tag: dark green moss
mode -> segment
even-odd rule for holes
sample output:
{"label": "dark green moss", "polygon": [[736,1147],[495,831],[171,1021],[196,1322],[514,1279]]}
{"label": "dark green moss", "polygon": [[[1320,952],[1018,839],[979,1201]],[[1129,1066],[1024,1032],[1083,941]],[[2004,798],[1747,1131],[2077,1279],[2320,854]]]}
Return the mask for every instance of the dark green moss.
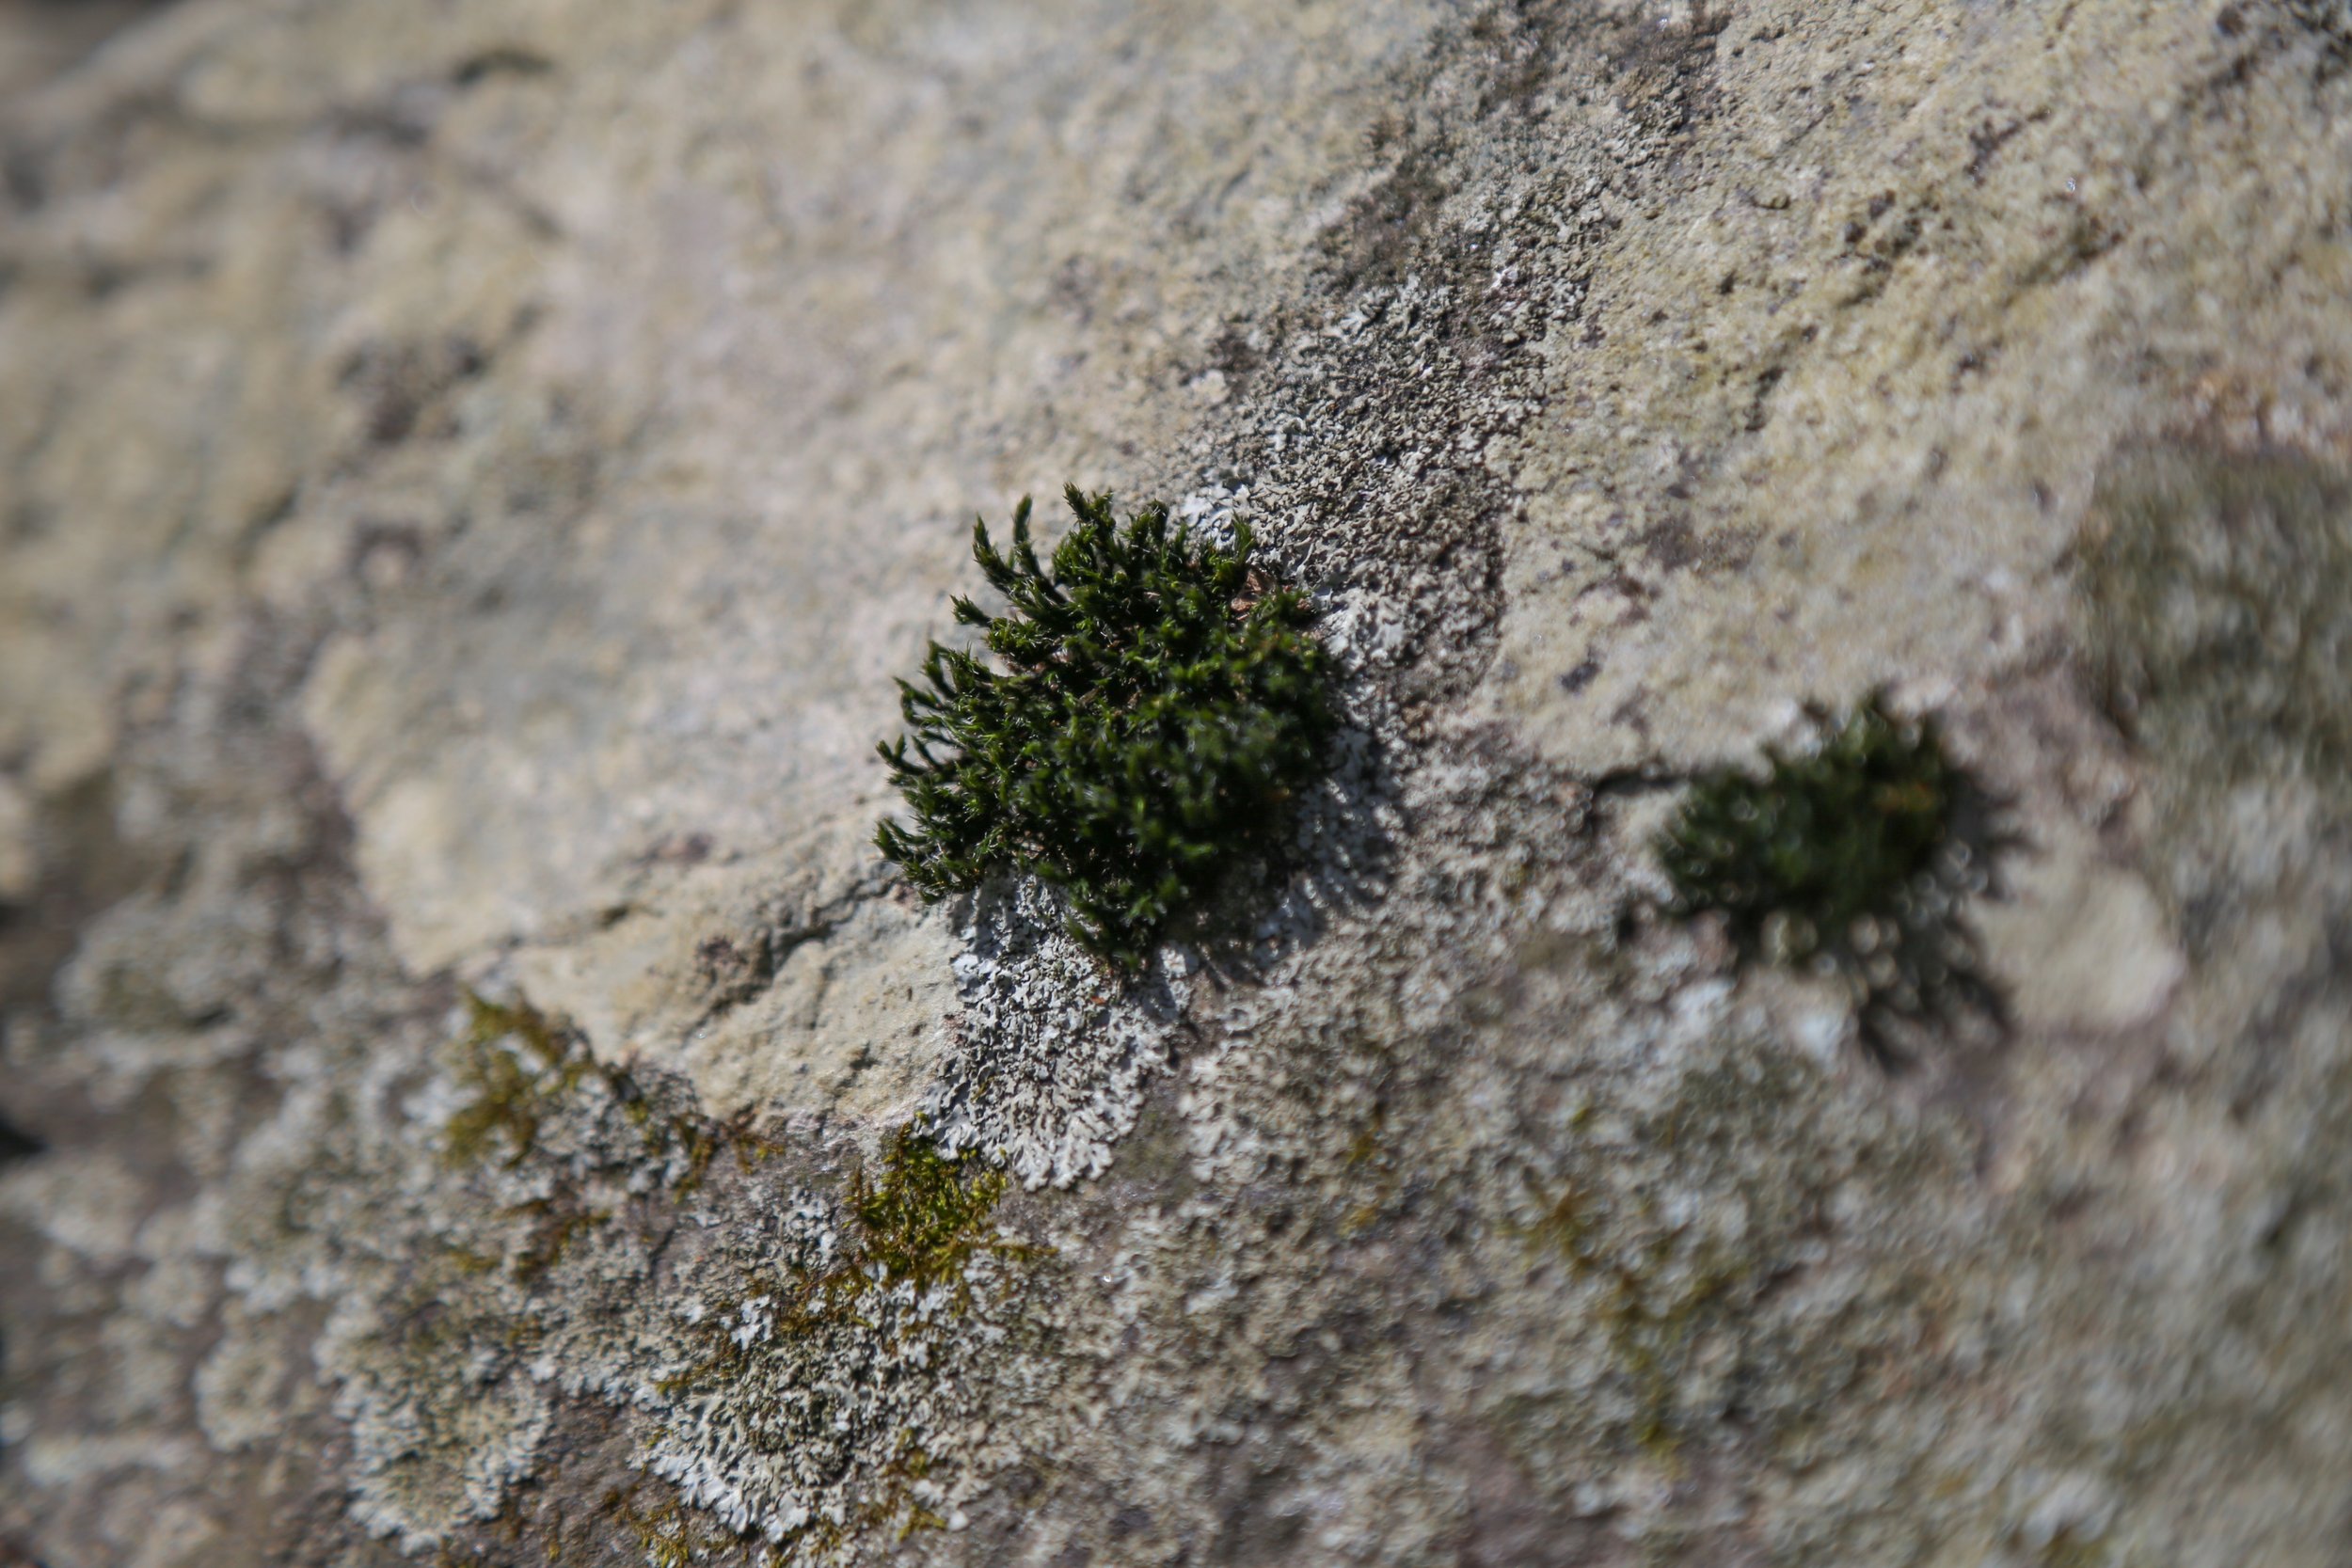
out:
{"label": "dark green moss", "polygon": [[1045,566],[1032,547],[1025,498],[1014,515],[1010,557],[997,553],[983,524],[975,524],[975,560],[1010,610],[997,617],[959,597],[956,620],[980,629],[993,666],[977,654],[931,643],[918,685],[900,682],[907,735],[881,750],[914,815],[913,827],[883,823],[876,842],[927,896],[968,890],[1003,872],[1035,875],[1065,895],[1074,937],[1121,968],[1140,967],[1171,920],[1200,906],[1233,870],[1278,844],[1286,802],[1317,773],[1332,725],[1324,651],[1310,631],[1307,602],[1253,563],[1250,531],[1239,524],[1230,548],[1197,537],[1153,504],[1117,525],[1110,497],[1071,489],[1066,494],[1076,522]]}
{"label": "dark green moss", "polygon": [[1861,921],[1893,915],[1947,843],[1956,776],[1931,721],[1909,726],[1891,718],[1875,699],[1860,707],[1817,752],[1794,757],[1768,752],[1769,772],[1761,779],[1726,768],[1699,780],[1660,847],[1661,859],[1676,886],[1679,912],[1721,911],[1741,951],[1799,964],[1836,942]]}
{"label": "dark green moss", "polygon": [[1989,889],[1991,861],[2006,841],[1992,827],[1992,800],[1947,754],[1933,719],[1902,721],[1873,696],[1828,731],[1815,749],[1796,755],[1769,750],[1763,776],[1726,767],[1699,778],[1657,848],[1675,889],[1674,912],[1680,916],[1719,915],[1742,958],[1812,970],[1845,979],[1860,1006],[1866,1045],[1884,1056],[1891,1050],[1886,1024],[1966,1007],[1998,1020],[1999,997],[1979,974],[1976,943],[1963,909],[1969,895]]}

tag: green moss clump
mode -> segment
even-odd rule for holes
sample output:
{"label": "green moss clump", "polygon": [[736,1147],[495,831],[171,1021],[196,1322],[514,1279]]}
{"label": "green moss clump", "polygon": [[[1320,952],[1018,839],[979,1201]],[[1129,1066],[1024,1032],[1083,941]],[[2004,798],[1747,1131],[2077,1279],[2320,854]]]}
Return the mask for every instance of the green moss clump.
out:
{"label": "green moss clump", "polygon": [[1661,860],[1676,885],[1678,911],[1721,911],[1742,951],[1796,964],[1836,943],[1861,920],[1892,916],[1947,841],[1956,774],[1931,722],[1908,726],[1891,718],[1875,698],[1859,708],[1816,752],[1793,758],[1769,751],[1770,771],[1762,780],[1728,768],[1699,780],[1661,846]]}
{"label": "green moss clump", "polygon": [[1967,896],[1989,889],[1992,857],[2008,842],[1991,829],[1991,800],[1947,755],[1933,720],[1901,721],[1873,694],[1807,753],[1790,755],[1768,749],[1764,777],[1727,767],[1700,777],[1656,847],[1675,890],[1674,911],[1684,918],[1719,913],[1741,957],[1844,977],[1860,1004],[1865,1043],[1883,1058],[1891,1052],[1885,1023],[1968,1006],[1999,1020],[2000,999],[1979,974],[1976,942],[1963,914]]}
{"label": "green moss clump", "polygon": [[877,845],[928,897],[971,889],[1002,871],[1035,875],[1066,896],[1073,936],[1120,968],[1140,968],[1170,920],[1200,906],[1232,870],[1276,845],[1284,804],[1315,775],[1335,721],[1327,694],[1327,656],[1311,632],[1307,601],[1253,565],[1250,531],[1238,523],[1231,548],[1201,540],[1154,504],[1117,525],[1108,494],[1088,495],[1072,486],[1066,494],[1076,522],[1044,566],[1030,544],[1027,499],[1014,512],[1011,555],[999,555],[983,523],[975,523],[974,554],[988,582],[1009,601],[1009,613],[993,617],[963,597],[954,601],[958,623],[981,628],[998,669],[975,653],[930,644],[919,685],[899,683],[908,734],[880,749],[914,817],[913,828],[884,822]]}

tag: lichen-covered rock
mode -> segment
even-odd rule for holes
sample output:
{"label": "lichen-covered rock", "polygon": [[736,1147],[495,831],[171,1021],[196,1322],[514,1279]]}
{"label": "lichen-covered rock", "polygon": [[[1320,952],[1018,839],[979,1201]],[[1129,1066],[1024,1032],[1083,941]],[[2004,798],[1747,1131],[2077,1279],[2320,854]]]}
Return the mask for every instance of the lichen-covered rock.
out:
{"label": "lichen-covered rock", "polygon": [[[2336,1561],[2352,1489],[2352,980],[2350,251],[2352,21],[2311,0],[2026,7],[1561,4],[1021,5],[178,0],[78,57],[90,14],[0,13],[0,1562],[1348,1563]],[[1313,610],[1339,728],[1281,855],[1133,977],[1095,963],[1034,883],[925,905],[874,852],[897,692],[975,576],[969,521],[1071,480],[1255,542]],[[1868,1059],[1850,986],[1753,963],[1719,924],[1680,921],[1655,847],[1694,779],[1745,767],[1871,694],[1936,728],[2014,845],[1966,917],[1999,1008],[1915,1032],[1899,1071]]]}

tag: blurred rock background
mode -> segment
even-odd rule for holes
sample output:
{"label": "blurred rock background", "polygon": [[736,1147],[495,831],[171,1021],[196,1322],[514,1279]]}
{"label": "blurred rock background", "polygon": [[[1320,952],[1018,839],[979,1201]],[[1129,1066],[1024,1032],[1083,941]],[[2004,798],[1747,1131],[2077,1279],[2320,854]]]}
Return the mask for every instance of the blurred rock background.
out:
{"label": "blurred rock background", "polygon": [[162,0],[12,0],[0,9],[0,94],[14,95],[33,91],[75,65],[110,36],[153,10]]}
{"label": "blurred rock background", "polygon": [[[2352,1037],[2349,750],[2352,14],[2328,0],[1630,4],[186,0],[161,8],[12,0],[0,35],[0,1543],[35,1562],[1837,1563],[2334,1563],[2352,1511]],[[895,691],[973,572],[969,522],[1073,479],[1256,531],[1321,610],[1352,730],[1288,870],[1126,990],[1073,950],[1030,889],[925,908],[870,852]],[[1838,987],[1737,963],[1717,931],[1668,921],[1651,840],[1683,786],[1873,692],[1940,721],[2022,841],[1974,919],[2010,1016],[1931,1029],[1899,1072],[1867,1060]],[[948,1288],[811,1295],[838,1264],[898,1255],[853,1196],[948,1180],[961,1214]],[[969,1158],[942,1177],[897,1139],[915,1120]]]}

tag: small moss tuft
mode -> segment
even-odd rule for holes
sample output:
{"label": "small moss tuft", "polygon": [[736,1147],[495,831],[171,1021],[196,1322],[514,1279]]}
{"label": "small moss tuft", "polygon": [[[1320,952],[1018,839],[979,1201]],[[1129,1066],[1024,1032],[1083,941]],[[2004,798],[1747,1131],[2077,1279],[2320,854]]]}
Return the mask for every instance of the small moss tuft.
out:
{"label": "small moss tuft", "polygon": [[960,1275],[974,1248],[990,1234],[985,1221],[1009,1184],[1002,1172],[982,1168],[964,1173],[964,1156],[946,1157],[912,1124],[899,1131],[890,1149],[882,1181],[870,1181],[862,1168],[852,1179],[849,1201],[870,1253],[885,1274],[927,1288],[950,1275]]}
{"label": "small moss tuft", "polygon": [[802,1280],[791,1304],[779,1315],[778,1326],[786,1332],[804,1332],[825,1320],[841,1318],[868,1291],[905,1282],[920,1294],[944,1287],[959,1311],[972,1305],[966,1271],[977,1252],[1009,1258],[1033,1257],[1035,1249],[1003,1239],[990,1216],[1009,1186],[1008,1177],[965,1154],[943,1155],[915,1122],[898,1132],[884,1156],[880,1180],[871,1179],[862,1166],[850,1178],[846,1205],[858,1228],[855,1243],[834,1267]]}
{"label": "small moss tuft", "polygon": [[975,653],[930,644],[919,685],[899,683],[908,735],[880,749],[914,817],[913,828],[884,822],[876,842],[928,897],[971,889],[1005,871],[1037,876],[1066,896],[1073,937],[1121,969],[1140,968],[1170,920],[1200,906],[1233,869],[1276,845],[1284,804],[1316,773],[1335,719],[1328,700],[1326,654],[1311,633],[1306,599],[1253,564],[1250,531],[1237,523],[1230,548],[1199,538],[1154,504],[1117,525],[1108,494],[1087,495],[1072,485],[1066,494],[1076,523],[1044,565],[1031,545],[1027,499],[1015,510],[1010,557],[998,554],[983,523],[975,523],[974,557],[1011,611],[997,617],[959,597],[956,620],[979,629],[998,669]]}
{"label": "small moss tuft", "polygon": [[1804,755],[1769,751],[1764,777],[1727,767],[1701,777],[1659,841],[1658,851],[1676,890],[1674,912],[1684,918],[1719,913],[1741,957],[1842,977],[1856,997],[1866,1045],[1885,1061],[1893,1055],[1886,1025],[1969,1008],[1999,1021],[2000,999],[1979,974],[1977,942],[1963,911],[1967,896],[1989,890],[1992,859],[2009,842],[1991,829],[1992,800],[1947,753],[1933,720],[1899,720],[1873,694]]}

